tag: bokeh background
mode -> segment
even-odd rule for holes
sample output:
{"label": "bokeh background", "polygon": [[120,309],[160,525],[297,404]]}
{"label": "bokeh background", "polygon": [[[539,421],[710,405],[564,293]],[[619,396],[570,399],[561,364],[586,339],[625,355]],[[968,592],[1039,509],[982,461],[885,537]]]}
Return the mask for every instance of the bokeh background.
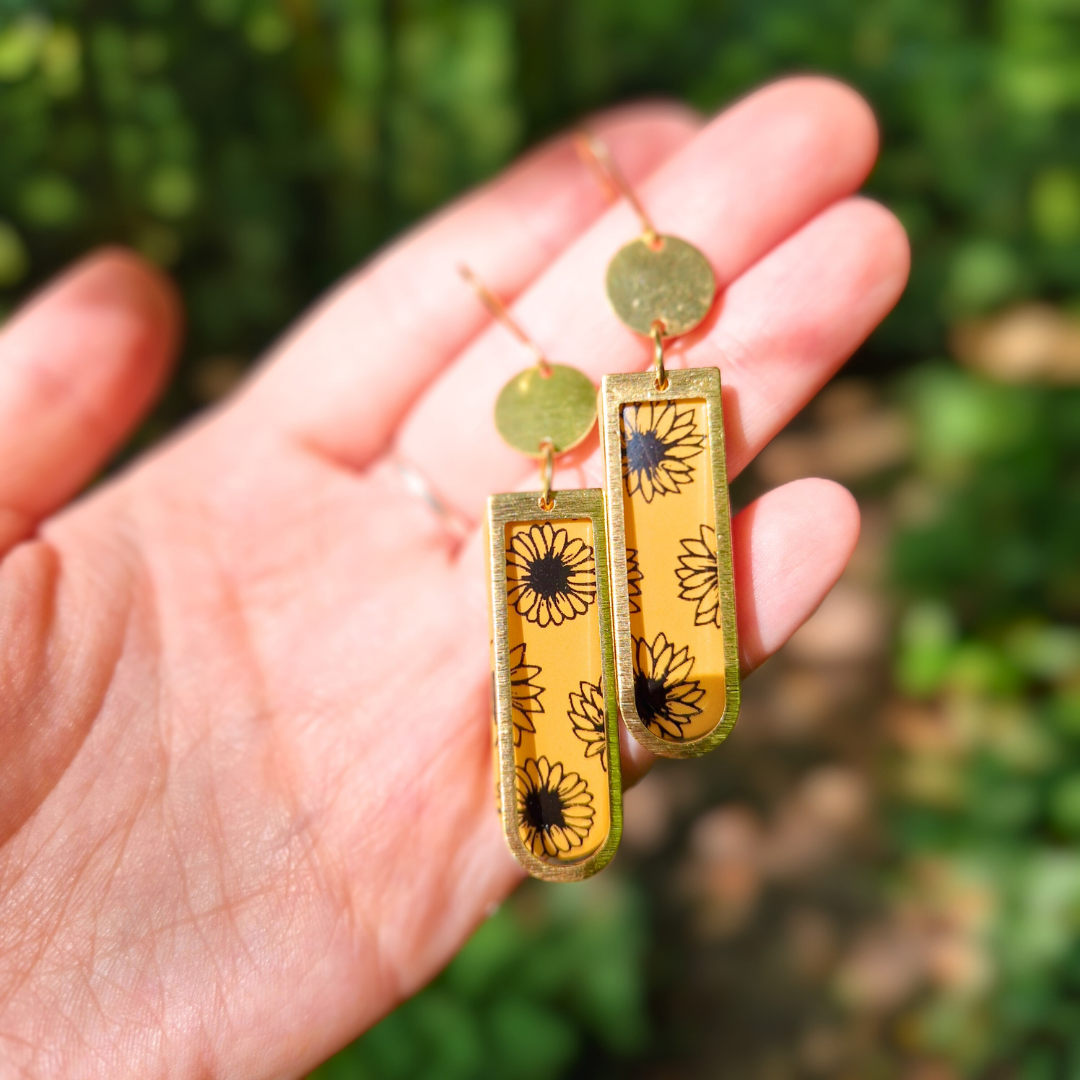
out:
{"label": "bokeh background", "polygon": [[830,475],[856,490],[866,522],[850,572],[812,621],[747,687],[744,716],[726,746],[707,760],[659,766],[628,798],[625,845],[612,869],[581,887],[524,886],[429,988],[316,1073],[320,1079],[843,1078],[1075,1080],[1080,1074],[1080,30],[1076,0],[351,0],[0,0],[0,316],[69,260],[105,240],[129,243],[177,276],[190,316],[180,377],[132,450],[230,390],[250,360],[322,289],[408,223],[499,169],[523,148],[596,107],[644,95],[670,95],[711,112],[771,76],[813,69],[854,83],[878,110],[885,147],[868,189],[902,218],[915,248],[912,282],[897,311],[807,411],[734,487],[735,504],[797,475]]}

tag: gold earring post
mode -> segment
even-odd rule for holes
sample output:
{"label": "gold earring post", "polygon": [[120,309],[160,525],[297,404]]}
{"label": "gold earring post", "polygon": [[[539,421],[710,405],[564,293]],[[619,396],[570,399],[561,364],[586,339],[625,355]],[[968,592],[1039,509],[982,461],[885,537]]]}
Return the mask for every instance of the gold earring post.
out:
{"label": "gold earring post", "polygon": [[531,352],[542,375],[546,377],[551,374],[551,365],[540,348],[525,332],[512,316],[501,300],[493,294],[481,280],[468,266],[461,264],[458,268],[459,275],[474,291],[489,313],[515,337],[518,342]]}
{"label": "gold earring post", "polygon": [[628,202],[641,223],[644,239],[652,248],[660,242],[660,237],[636,194],[614,161],[607,147],[598,137],[587,131],[580,131],[574,135],[574,144],[580,158],[598,180],[609,198],[620,196]]}

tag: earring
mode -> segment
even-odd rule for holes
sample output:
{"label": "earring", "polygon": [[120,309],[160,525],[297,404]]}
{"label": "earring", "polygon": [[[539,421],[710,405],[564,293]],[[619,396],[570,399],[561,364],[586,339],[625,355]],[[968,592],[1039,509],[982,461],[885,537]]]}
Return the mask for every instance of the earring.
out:
{"label": "earring", "polygon": [[506,443],[540,462],[541,491],[491,495],[487,504],[486,545],[489,569],[496,783],[504,834],[512,853],[532,876],[553,881],[578,881],[600,870],[612,857],[620,839],[622,818],[621,783],[605,510],[601,489],[553,491],[554,457],[576,446],[591,432],[597,416],[596,387],[576,368],[550,363],[495,296],[465,267],[461,272],[491,313],[534,355],[535,363],[509,381],[497,397],[494,423]]}
{"label": "earring", "polygon": [[606,291],[615,314],[627,327],[652,341],[654,363],[652,372],[607,375],[601,384],[602,442],[605,458],[605,498],[608,517],[618,698],[623,719],[637,740],[652,752],[665,757],[694,757],[715,748],[731,731],[739,711],[740,693],[728,493],[719,369],[713,367],[668,371],[665,366],[665,343],[696,328],[707,317],[716,296],[715,276],[703,253],[681,238],[659,234],[601,141],[583,134],[576,140],[580,155],[607,188],[627,199],[642,224],[642,235],[619,249],[607,268]]}

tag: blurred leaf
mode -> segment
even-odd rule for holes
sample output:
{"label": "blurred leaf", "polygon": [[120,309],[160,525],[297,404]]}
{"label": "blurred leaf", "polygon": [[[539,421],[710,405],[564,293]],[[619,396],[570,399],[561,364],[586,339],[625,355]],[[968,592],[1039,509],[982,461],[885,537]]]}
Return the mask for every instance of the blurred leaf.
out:
{"label": "blurred leaf", "polygon": [[28,269],[28,258],[25,246],[17,231],[7,223],[0,221],[0,285],[14,284],[22,279]]}
{"label": "blurred leaf", "polygon": [[1033,223],[1039,238],[1051,244],[1070,244],[1080,239],[1080,176],[1073,170],[1056,168],[1043,171],[1035,179],[1031,195]]}
{"label": "blurred leaf", "polygon": [[951,667],[957,643],[957,627],[955,618],[945,604],[928,601],[911,606],[900,625],[898,637],[899,646],[896,677],[899,685],[909,695],[919,697],[934,693],[942,687]]}
{"label": "blurred leaf", "polygon": [[167,218],[183,217],[193,209],[197,196],[197,184],[194,176],[188,170],[174,166],[165,166],[152,173],[147,182],[146,196],[149,207],[157,213]]}
{"label": "blurred leaf", "polygon": [[1048,625],[1032,620],[1026,620],[1014,626],[1007,637],[1006,646],[1010,655],[1030,676],[1050,680],[1062,679],[1072,675],[1080,675],[1080,631],[1077,627]]}
{"label": "blurred leaf", "polygon": [[81,202],[78,192],[63,176],[55,174],[45,174],[30,178],[24,185],[20,193],[20,209],[22,218],[27,224],[54,228],[66,225],[74,221],[79,215]]}
{"label": "blurred leaf", "polygon": [[1023,281],[1022,265],[1014,253],[1003,243],[991,240],[975,240],[967,243],[956,252],[951,266],[949,286],[954,314],[961,315],[979,312],[999,305],[1017,294]]}
{"label": "blurred leaf", "polygon": [[0,31],[0,82],[12,82],[25,78],[31,71],[38,59],[46,33],[47,25],[44,19],[37,15],[28,15],[15,21]]}
{"label": "blurred leaf", "polygon": [[1080,775],[1074,775],[1060,782],[1054,790],[1052,797],[1052,812],[1055,822],[1066,834],[1080,838]]}

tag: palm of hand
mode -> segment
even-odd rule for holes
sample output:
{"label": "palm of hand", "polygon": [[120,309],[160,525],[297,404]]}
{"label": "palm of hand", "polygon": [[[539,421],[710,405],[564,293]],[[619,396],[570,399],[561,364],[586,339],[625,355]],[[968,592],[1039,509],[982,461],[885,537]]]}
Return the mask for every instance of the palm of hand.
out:
{"label": "palm of hand", "polygon": [[[520,294],[539,336],[546,317],[552,354],[598,374],[647,363],[597,301],[603,262],[630,227],[621,209],[606,215],[562,142],[385,256],[302,325],[236,399],[147,461],[61,515],[45,520],[141,411],[170,343],[159,287],[131,262],[113,256],[76,273],[6,333],[22,374],[0,382],[0,408],[15,417],[4,449],[35,438],[42,451],[0,488],[10,543],[36,527],[38,538],[11,548],[0,570],[0,684],[7,690],[0,735],[9,749],[0,782],[0,1057],[30,1075],[295,1075],[314,1064],[430,977],[518,878],[493,813],[489,752],[487,635],[479,540],[456,538],[401,482],[393,458],[414,463],[448,502],[475,520],[483,493],[518,485],[530,466],[499,445],[485,418],[496,387],[521,365],[453,277],[456,259],[471,260],[502,293]],[[728,390],[729,457],[739,469],[806,400],[892,304],[907,271],[902,234],[881,209],[848,196],[873,160],[873,127],[852,95],[826,83],[805,81],[767,90],[695,136],[690,118],[667,109],[638,110],[610,123],[605,134],[636,180],[669,161],[649,182],[657,219],[707,250],[730,285],[713,326],[688,352],[689,363],[720,363]],[[735,538],[744,667],[759,664],[813,610],[844,564],[858,526],[847,496],[820,481],[775,491],[739,516]],[[80,303],[90,339],[110,344],[116,376],[79,396],[24,390],[39,355],[65,356],[55,331]],[[767,162],[784,162],[780,186],[804,185],[792,211],[761,210],[737,225]],[[563,473],[562,487],[599,482],[594,443]],[[100,307],[113,305],[125,330],[103,334]],[[54,438],[65,417],[79,421],[80,444]],[[125,280],[122,301],[101,299],[104,280]],[[710,179],[707,163],[728,159],[731,175]],[[631,771],[643,767],[642,753],[627,745]]]}

